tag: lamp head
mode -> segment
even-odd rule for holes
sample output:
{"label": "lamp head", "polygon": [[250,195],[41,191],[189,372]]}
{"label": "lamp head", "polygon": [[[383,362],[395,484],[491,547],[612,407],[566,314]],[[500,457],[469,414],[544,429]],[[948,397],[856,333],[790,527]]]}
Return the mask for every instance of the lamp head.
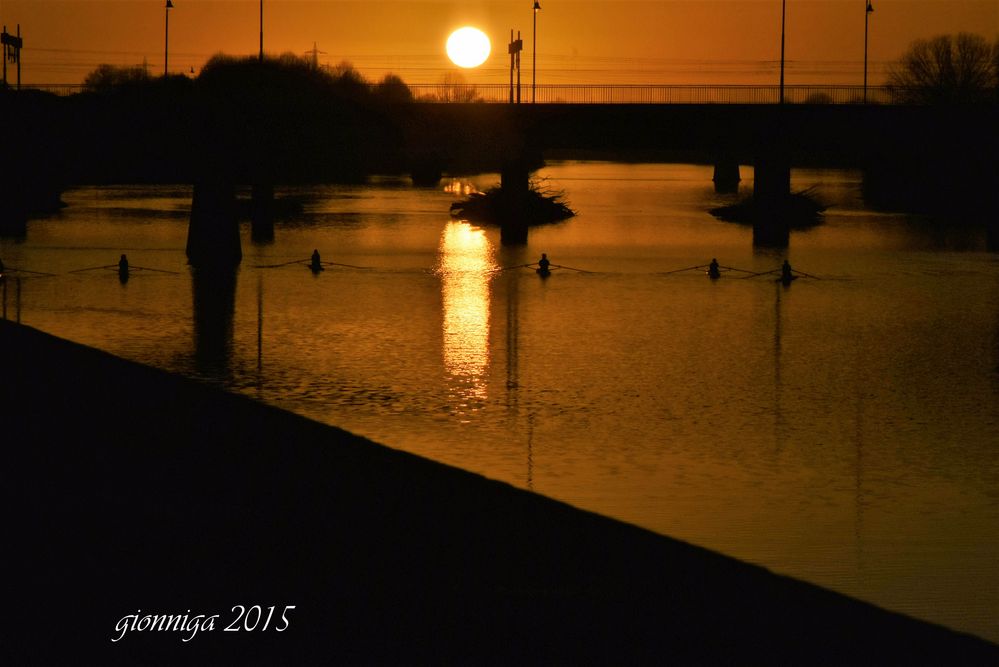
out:
{"label": "lamp head", "polygon": [[541,8],[539,0],[535,0],[533,6],[533,10],[536,14]]}
{"label": "lamp head", "polygon": [[872,4],[870,0],[867,1],[866,9],[866,13],[873,13],[873,8]]}
{"label": "lamp head", "polygon": [[170,9],[174,7],[172,0],[166,0],[166,4],[165,7],[166,9]]}

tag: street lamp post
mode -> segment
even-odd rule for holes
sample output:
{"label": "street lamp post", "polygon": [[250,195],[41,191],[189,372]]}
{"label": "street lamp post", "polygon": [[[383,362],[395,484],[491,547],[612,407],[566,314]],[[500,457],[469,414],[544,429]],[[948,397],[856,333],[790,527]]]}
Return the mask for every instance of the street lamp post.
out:
{"label": "street lamp post", "polygon": [[539,0],[535,0],[533,4],[533,24],[532,47],[532,103],[535,103],[536,73],[536,35],[537,15],[541,8]]}
{"label": "street lamp post", "polygon": [[779,104],[784,104],[784,84],[785,62],[785,26],[786,0],[782,0],[781,31],[780,62]]}
{"label": "street lamp post", "polygon": [[873,13],[873,8],[870,0],[866,0],[865,19],[864,53],[863,91],[863,101],[866,105],[867,99],[868,65],[868,26],[870,13]]}
{"label": "street lamp post", "polygon": [[263,50],[264,39],[263,34],[263,21],[264,17],[263,8],[263,0],[260,0],[259,7],[260,20],[259,47],[259,62],[263,62],[264,51]]}
{"label": "street lamp post", "polygon": [[164,76],[167,76],[168,72],[168,46],[169,24],[169,10],[174,7],[172,0],[166,0],[165,9],[165,34],[164,57]]}

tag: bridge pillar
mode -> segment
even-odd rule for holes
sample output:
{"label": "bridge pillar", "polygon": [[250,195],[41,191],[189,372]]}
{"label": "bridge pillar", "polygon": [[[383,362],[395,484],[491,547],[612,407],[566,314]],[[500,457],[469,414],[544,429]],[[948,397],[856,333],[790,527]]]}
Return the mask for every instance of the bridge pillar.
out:
{"label": "bridge pillar", "polygon": [[431,155],[427,155],[420,158],[411,160],[410,170],[410,174],[414,185],[418,187],[436,187],[443,176],[443,160],[437,156]]}
{"label": "bridge pillar", "polygon": [[714,167],[713,180],[716,193],[736,193],[741,180],[739,164],[737,160],[727,157],[717,158]]}
{"label": "bridge pillar", "polygon": [[274,187],[270,184],[258,184],[253,185],[251,191],[251,240],[255,243],[270,243],[274,241]]}
{"label": "bridge pillar", "polygon": [[236,214],[235,197],[235,188],[232,183],[200,182],[194,185],[191,215],[186,251],[189,263],[196,268],[211,268],[234,267],[240,263],[242,256],[238,222]]}
{"label": "bridge pillar", "polygon": [[506,162],[501,171],[501,184],[500,188],[502,196],[501,213],[501,245],[522,245],[527,243],[528,235],[528,202],[530,183],[530,172],[525,159],[515,159]]}
{"label": "bridge pillar", "polygon": [[769,150],[763,150],[756,157],[754,168],[753,217],[753,231],[754,245],[783,247],[788,245],[790,234],[790,159],[786,151],[774,146]]}

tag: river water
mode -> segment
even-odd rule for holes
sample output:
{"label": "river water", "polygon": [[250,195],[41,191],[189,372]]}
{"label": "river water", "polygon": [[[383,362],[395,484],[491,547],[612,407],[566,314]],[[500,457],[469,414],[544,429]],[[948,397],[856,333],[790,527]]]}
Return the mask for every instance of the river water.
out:
{"label": "river water", "polygon": [[[4,316],[133,360],[193,376],[384,443],[569,502],[908,614],[999,641],[999,257],[986,251],[982,224],[943,229],[927,219],[868,210],[860,198],[859,173],[794,170],[793,188],[809,188],[830,206],[821,225],[793,233],[787,250],[754,249],[751,228],[715,220],[706,210],[733,198],[713,193],[710,167],[555,161],[539,173],[546,187],[562,190],[579,215],[566,223],[533,229],[526,247],[501,246],[498,231],[451,219],[447,208],[463,188],[492,186],[499,178],[489,174],[417,190],[407,180],[373,179],[368,185],[279,188],[278,197],[299,206],[278,223],[274,243],[253,244],[245,224],[243,263],[231,286],[193,278],[184,255],[191,196],[190,187],[85,187],[66,192],[60,214],[30,222],[25,240],[0,239],[0,257],[9,266],[57,275],[9,274],[4,289]],[[809,275],[784,288],[768,277],[729,270],[713,282],[700,270],[671,272],[711,261],[752,273],[776,269],[784,258]],[[559,267],[544,281],[528,268],[500,269],[536,261],[543,251]],[[315,248],[333,265],[315,276],[302,263]],[[123,252],[135,268],[125,285],[110,268]],[[743,194],[751,188],[751,171],[743,167]]]}

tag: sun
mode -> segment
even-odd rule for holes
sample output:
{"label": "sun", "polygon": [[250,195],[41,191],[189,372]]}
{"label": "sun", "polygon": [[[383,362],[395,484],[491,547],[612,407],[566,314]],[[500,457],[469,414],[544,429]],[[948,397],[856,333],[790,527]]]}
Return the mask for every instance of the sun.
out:
{"label": "sun", "polygon": [[474,68],[484,63],[490,54],[491,47],[489,39],[484,32],[476,28],[466,26],[456,30],[447,38],[446,49],[447,53],[452,62],[462,68]]}

